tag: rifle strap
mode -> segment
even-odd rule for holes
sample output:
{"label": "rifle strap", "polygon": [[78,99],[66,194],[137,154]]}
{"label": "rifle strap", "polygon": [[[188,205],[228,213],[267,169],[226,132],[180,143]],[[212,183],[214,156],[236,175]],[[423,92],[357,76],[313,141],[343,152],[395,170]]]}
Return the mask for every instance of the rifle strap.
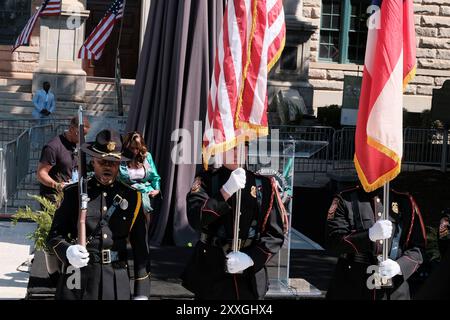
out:
{"label": "rifle strap", "polygon": [[102,218],[97,225],[94,230],[88,238],[86,242],[87,243],[91,242],[94,238],[97,233],[104,227],[108,225],[110,219],[115,211],[116,211],[117,207],[119,207],[120,203],[123,199],[120,195],[116,195],[113,200],[113,204],[109,208],[106,213]]}

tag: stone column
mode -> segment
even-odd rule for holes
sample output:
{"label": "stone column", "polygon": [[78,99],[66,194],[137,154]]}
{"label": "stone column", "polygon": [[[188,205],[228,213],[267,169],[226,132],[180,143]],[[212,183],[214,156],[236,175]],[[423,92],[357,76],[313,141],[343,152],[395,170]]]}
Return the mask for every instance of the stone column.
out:
{"label": "stone column", "polygon": [[[285,48],[279,61],[273,68],[269,77],[269,100],[281,90],[284,92],[290,91],[286,95],[291,97],[296,96],[299,100],[303,100],[304,105],[309,115],[313,115],[313,86],[308,82],[310,51],[310,38],[317,28],[303,19],[303,0],[284,0],[283,3],[285,12],[286,30],[287,32]],[[274,114],[278,111],[273,107],[268,111]]]}
{"label": "stone column", "polygon": [[33,81],[32,88],[33,92],[42,87],[43,81],[49,81],[57,100],[83,102],[85,93],[86,81],[86,73],[82,68],[82,60],[78,58],[78,52],[84,41],[84,23],[90,13],[85,8],[85,0],[62,0],[62,16],[40,17],[40,44],[39,65],[33,75]]}

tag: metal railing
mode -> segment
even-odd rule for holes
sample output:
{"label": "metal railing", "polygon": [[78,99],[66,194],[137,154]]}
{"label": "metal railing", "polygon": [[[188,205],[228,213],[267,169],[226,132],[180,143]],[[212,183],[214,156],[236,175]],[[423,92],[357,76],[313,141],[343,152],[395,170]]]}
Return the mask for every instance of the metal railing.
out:
{"label": "metal railing", "polygon": [[[412,128],[405,128],[403,131],[403,147],[402,170],[407,171],[415,171],[418,166],[437,167],[441,166],[443,147],[443,134],[442,130],[434,129]],[[333,170],[347,170],[354,169],[353,159],[355,150],[355,127],[346,127],[335,132],[333,139],[333,145],[332,149],[333,157]],[[447,167],[450,163],[450,155],[447,158]],[[447,147],[450,152],[449,146]]]}
{"label": "metal railing", "polygon": [[[403,164],[407,167],[404,169],[411,171],[415,171],[418,166],[440,166],[442,161],[443,145],[443,130],[433,129],[409,128],[404,129],[404,149]],[[448,157],[446,161],[448,167],[449,162]],[[449,147],[447,144],[447,151]]]}
{"label": "metal railing", "polygon": [[353,157],[354,159],[355,146],[354,142],[355,138],[355,127],[345,127],[344,128],[335,132],[333,136],[332,149],[332,160],[333,165],[332,166],[333,170],[345,170],[354,168]]}
{"label": "metal railing", "polygon": [[[0,132],[6,133],[0,137],[0,208],[7,205],[13,205],[18,196],[20,191],[24,191],[28,185],[37,184],[35,172],[36,173],[43,146],[54,137],[64,132],[69,126],[70,118],[62,119],[41,120],[25,119],[14,120],[8,119],[4,120],[0,119]],[[89,136],[94,136],[101,129],[108,127],[116,129],[121,133],[124,133],[126,122],[126,117],[95,117],[89,116],[91,124],[91,130]]]}
{"label": "metal railing", "polygon": [[[36,183],[35,174],[43,146],[53,137],[63,132],[68,127],[68,120],[64,123],[59,122],[43,125],[38,125],[25,129],[11,141],[4,144],[3,149],[0,145],[0,207],[7,203],[8,199],[14,199],[15,195],[19,190],[21,184]],[[346,127],[337,131],[330,127],[271,126],[271,136],[278,139],[287,140],[287,139],[320,142],[325,142],[329,144],[308,159],[296,158],[294,166],[295,173],[325,173],[330,171],[354,169],[353,159],[354,155],[355,127]],[[440,167],[443,148],[443,130],[414,128],[404,128],[404,149],[402,162],[404,171],[413,171],[424,167]],[[124,132],[125,122],[119,118],[117,130]],[[450,163],[450,150],[448,151],[447,167]],[[278,135],[274,135],[274,129],[278,129]],[[101,126],[101,119],[96,123]]]}
{"label": "metal railing", "polygon": [[4,149],[0,147],[0,208],[1,208],[6,205],[7,201],[6,182],[6,172],[4,159],[5,159],[4,153]]}
{"label": "metal railing", "polygon": [[0,143],[4,144],[17,138],[23,131],[35,126],[45,125],[49,124],[54,125],[63,124],[67,124],[71,118],[69,117],[65,118],[39,119],[0,119]]}

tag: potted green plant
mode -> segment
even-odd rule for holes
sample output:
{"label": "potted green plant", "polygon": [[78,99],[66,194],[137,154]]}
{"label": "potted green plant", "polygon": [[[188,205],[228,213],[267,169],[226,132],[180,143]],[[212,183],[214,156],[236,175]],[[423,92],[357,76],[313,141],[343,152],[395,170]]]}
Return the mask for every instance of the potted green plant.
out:
{"label": "potted green plant", "polygon": [[17,213],[12,216],[12,224],[16,225],[20,219],[30,220],[36,223],[38,225],[34,231],[27,235],[27,238],[34,241],[35,250],[42,250],[45,255],[48,274],[51,275],[58,271],[60,266],[57,258],[47,247],[46,240],[51,227],[53,218],[56,210],[62,198],[61,194],[55,196],[56,201],[53,202],[41,196],[35,195],[28,195],[29,197],[38,201],[41,206],[41,210],[34,211],[28,206],[18,209]]}

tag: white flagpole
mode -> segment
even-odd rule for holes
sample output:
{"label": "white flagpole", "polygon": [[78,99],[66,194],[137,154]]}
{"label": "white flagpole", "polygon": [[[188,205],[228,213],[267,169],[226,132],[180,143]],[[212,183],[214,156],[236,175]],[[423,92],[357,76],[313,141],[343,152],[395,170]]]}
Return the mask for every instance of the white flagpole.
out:
{"label": "white flagpole", "polygon": [[55,105],[57,101],[57,97],[59,93],[58,90],[58,83],[59,65],[59,54],[60,42],[61,20],[61,13],[63,12],[60,12],[59,16],[58,14],[58,32],[57,43],[56,62],[56,70],[55,89],[55,96],[54,94],[55,103]]}

